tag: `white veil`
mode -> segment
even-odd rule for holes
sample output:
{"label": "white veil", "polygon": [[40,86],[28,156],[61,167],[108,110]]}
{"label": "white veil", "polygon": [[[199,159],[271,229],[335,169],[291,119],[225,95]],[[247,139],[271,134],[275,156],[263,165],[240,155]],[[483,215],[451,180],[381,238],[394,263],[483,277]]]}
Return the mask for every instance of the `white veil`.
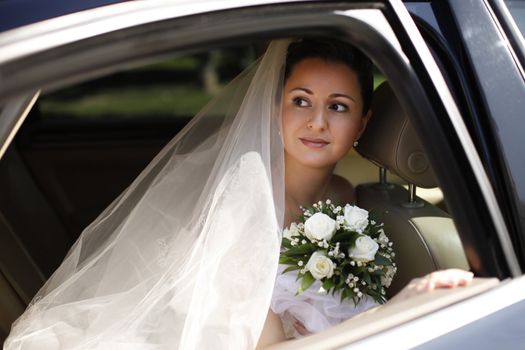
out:
{"label": "white veil", "polygon": [[272,42],[264,56],[227,86],[222,93],[206,106],[157,156],[121,196],[116,199],[81,235],[62,264],[39,292],[23,315],[14,324],[3,349],[249,349],[255,347],[269,308],[277,269],[284,204],[284,172],[283,147],[280,135],[280,101],[287,41]]}

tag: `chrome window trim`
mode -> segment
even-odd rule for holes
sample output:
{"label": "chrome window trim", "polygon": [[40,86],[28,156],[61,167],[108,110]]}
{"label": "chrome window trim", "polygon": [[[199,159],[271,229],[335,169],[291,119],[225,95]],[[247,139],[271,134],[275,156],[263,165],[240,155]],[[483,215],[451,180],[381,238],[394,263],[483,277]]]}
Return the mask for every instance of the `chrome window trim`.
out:
{"label": "chrome window trim", "polygon": [[259,0],[255,2],[251,0],[231,0],[227,1],[207,0],[201,0],[197,2],[190,0],[180,0],[175,2],[171,0],[146,0],[119,3],[54,18],[38,23],[0,33],[0,65],[12,60],[66,44],[98,35],[148,23],[151,23],[174,18],[201,14],[214,11],[228,10],[243,7],[300,2],[299,0]]}
{"label": "chrome window trim", "polygon": [[412,40],[415,48],[424,64],[425,68],[431,77],[437,92],[446,110],[473,171],[482,195],[486,203],[493,222],[507,262],[512,276],[517,277],[522,274],[510,237],[493,189],[474,144],[458,108],[453,98],[442,74],[429,49],[406,8],[402,3],[396,0],[389,0],[395,12],[400,19],[402,24]]}
{"label": "chrome window trim", "polygon": [[368,24],[389,41],[395,48],[399,55],[403,58],[404,62],[408,64],[409,60],[402,50],[401,45],[387,20],[384,16],[380,10],[374,9],[351,9],[353,10],[341,11],[335,11],[335,13],[342,14],[346,16],[354,18]]}
{"label": "chrome window trim", "polygon": [[37,91],[37,92],[19,97],[11,100],[10,102],[5,105],[0,115],[0,159],[1,159],[26,117],[36,101],[41,91]]}

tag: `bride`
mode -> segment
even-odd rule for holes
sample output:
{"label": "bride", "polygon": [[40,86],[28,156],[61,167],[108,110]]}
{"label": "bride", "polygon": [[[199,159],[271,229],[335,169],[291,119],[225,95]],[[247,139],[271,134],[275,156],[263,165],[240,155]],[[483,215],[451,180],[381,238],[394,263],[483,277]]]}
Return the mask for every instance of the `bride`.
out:
{"label": "bride", "polygon": [[[335,165],[359,138],[372,114],[369,108],[372,89],[370,61],[351,45],[327,40],[301,40],[291,43],[287,41],[273,41],[264,56],[237,77],[184,128],[155,158],[139,176],[82,234],[58,269],[37,294],[25,312],[13,325],[3,349],[252,349],[285,340],[284,326],[297,336],[320,330],[315,324],[324,318],[333,324],[364,310],[356,309],[334,321],[323,309],[312,307],[319,317],[311,321],[283,306],[295,300],[280,278],[278,262],[282,229],[297,218],[300,207],[326,198],[343,203],[354,203],[352,184],[333,173]],[[448,287],[467,283],[473,277],[470,273],[453,270],[433,274],[413,282],[393,299],[403,298],[438,287]]]}

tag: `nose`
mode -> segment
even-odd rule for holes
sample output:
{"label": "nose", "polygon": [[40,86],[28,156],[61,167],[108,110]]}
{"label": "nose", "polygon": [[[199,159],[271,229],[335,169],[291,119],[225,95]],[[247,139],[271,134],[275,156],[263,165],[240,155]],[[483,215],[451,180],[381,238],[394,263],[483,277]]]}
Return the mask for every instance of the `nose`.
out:
{"label": "nose", "polygon": [[314,111],[314,112],[310,117],[307,123],[307,127],[310,129],[318,131],[322,131],[326,129],[327,127],[327,117],[325,112],[324,109],[318,109]]}

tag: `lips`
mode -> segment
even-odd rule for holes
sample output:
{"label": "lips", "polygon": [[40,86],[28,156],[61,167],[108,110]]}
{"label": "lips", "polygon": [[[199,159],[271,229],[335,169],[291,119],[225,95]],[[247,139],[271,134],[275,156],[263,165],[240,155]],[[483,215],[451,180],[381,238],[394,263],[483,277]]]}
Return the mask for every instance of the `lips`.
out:
{"label": "lips", "polygon": [[305,146],[313,148],[322,148],[329,144],[330,143],[324,140],[325,139],[317,138],[300,138],[300,140]]}

